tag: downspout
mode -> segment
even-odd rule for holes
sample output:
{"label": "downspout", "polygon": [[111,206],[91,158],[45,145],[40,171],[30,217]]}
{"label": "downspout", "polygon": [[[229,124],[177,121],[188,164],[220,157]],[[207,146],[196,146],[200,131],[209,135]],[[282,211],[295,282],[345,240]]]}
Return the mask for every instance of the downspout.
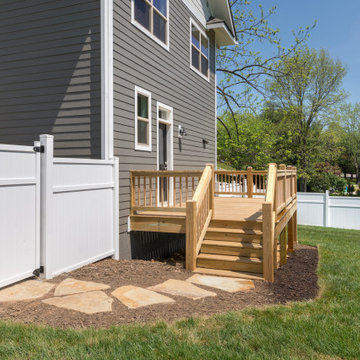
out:
{"label": "downspout", "polygon": [[114,155],[114,135],[113,131],[114,127],[113,92],[113,0],[101,0],[101,159],[111,159]]}

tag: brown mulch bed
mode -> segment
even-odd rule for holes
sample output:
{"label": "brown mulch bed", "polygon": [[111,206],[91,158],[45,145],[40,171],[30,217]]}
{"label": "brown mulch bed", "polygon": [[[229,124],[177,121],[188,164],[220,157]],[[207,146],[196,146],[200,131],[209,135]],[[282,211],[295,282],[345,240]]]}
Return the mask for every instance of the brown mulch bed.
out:
{"label": "brown mulch bed", "polygon": [[[0,318],[25,323],[35,323],[64,328],[72,327],[77,328],[94,327],[103,328],[126,323],[144,323],[159,320],[171,321],[192,316],[202,315],[206,316],[232,310],[237,310],[251,306],[262,306],[272,304],[284,304],[290,301],[301,301],[315,298],[318,294],[317,275],[318,252],[316,248],[302,245],[298,245],[295,252],[288,259],[288,263],[275,272],[275,282],[271,284],[263,281],[255,281],[255,290],[247,292],[229,293],[216,289],[205,287],[203,288],[216,292],[218,296],[194,301],[183,297],[173,297],[177,303],[171,304],[155,305],[133,310],[129,309],[117,300],[114,299],[112,312],[89,315],[44,304],[40,299],[33,301],[10,303],[4,303],[0,305]],[[161,261],[154,261],[128,260],[116,261],[108,259],[84,267],[67,274],[60,275],[51,281],[57,283],[69,277],[78,279],[105,283],[112,287],[106,292],[109,296],[115,288],[125,285],[136,285],[142,287],[147,287],[158,284],[170,278],[184,280],[193,275],[183,268],[183,260],[180,256]],[[49,293],[46,297],[50,297],[53,293]]]}

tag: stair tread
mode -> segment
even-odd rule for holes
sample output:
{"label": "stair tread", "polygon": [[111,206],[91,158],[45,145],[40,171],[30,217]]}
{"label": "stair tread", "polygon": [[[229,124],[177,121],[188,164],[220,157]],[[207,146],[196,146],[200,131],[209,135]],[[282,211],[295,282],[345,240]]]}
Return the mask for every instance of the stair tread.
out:
{"label": "stair tread", "polygon": [[209,254],[207,253],[200,253],[197,258],[197,259],[202,260],[213,260],[229,262],[237,262],[253,264],[262,264],[262,259],[259,258],[238,256],[230,255]]}
{"label": "stair tread", "polygon": [[258,250],[262,249],[262,245],[258,243],[240,242],[242,241],[237,242],[224,240],[217,240],[207,239],[205,238],[204,242],[203,240],[203,245],[212,246],[231,247],[242,249],[258,249]]}
{"label": "stair tread", "polygon": [[224,228],[215,227],[208,227],[207,231],[210,232],[217,232],[228,233],[237,234],[256,235],[262,235],[263,233],[261,230],[245,229]]}
{"label": "stair tread", "polygon": [[246,279],[260,280],[264,280],[263,276],[258,273],[245,272],[233,270],[226,270],[210,269],[201,267],[197,267],[194,271],[194,272],[203,274],[221,276],[226,277],[230,277]]}

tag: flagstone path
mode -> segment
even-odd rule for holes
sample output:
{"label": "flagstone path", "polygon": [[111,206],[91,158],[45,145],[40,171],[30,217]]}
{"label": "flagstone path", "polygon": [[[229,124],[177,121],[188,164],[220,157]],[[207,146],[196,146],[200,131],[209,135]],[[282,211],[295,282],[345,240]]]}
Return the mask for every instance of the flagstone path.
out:
{"label": "flagstone path", "polygon": [[[217,296],[216,292],[206,290],[196,285],[198,285],[229,292],[248,291],[254,289],[254,283],[250,280],[237,279],[196,274],[192,276],[185,281],[182,280],[170,279],[164,282],[146,289],[141,287],[130,285],[118,287],[110,294],[114,297],[112,298],[103,291],[110,289],[110,285],[89,281],[84,281],[71,278],[67,278],[57,285],[52,283],[40,280],[29,280],[4,289],[0,291],[0,302],[10,302],[29,301],[47,296],[42,302],[44,304],[88,314],[94,314],[112,311],[113,298],[117,299],[129,309],[136,309],[142,307],[158,304],[168,304],[175,303],[176,299],[161,294],[170,295],[176,297],[183,297],[195,300]],[[56,286],[53,294],[49,297],[50,291]]]}

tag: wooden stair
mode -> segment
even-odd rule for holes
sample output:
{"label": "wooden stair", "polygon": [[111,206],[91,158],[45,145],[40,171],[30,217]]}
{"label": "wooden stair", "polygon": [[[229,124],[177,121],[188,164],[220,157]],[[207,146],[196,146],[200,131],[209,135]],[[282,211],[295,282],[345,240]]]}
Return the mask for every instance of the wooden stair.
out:
{"label": "wooden stair", "polygon": [[203,242],[196,260],[196,272],[227,276],[249,278],[262,279],[263,267],[262,226],[262,222],[248,221],[238,221],[212,220],[209,225]]}

